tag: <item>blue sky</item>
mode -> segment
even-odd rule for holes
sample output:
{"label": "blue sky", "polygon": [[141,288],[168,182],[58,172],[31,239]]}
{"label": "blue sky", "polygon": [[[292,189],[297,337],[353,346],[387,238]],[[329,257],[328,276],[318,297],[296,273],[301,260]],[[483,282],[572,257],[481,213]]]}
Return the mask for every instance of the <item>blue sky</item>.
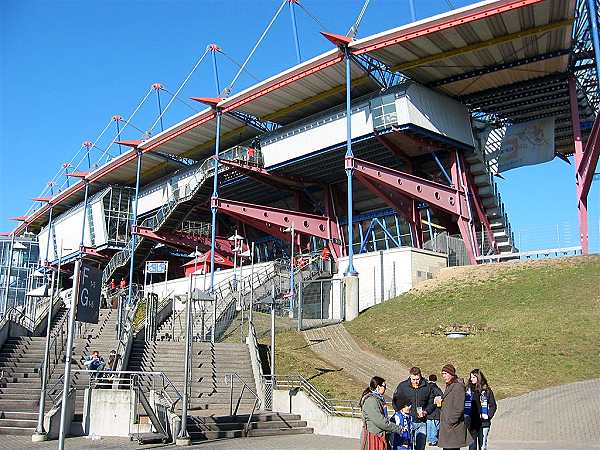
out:
{"label": "blue sky", "polygon": [[[74,154],[85,140],[94,140],[114,114],[129,115],[154,82],[161,82],[173,93],[209,44],[215,41],[228,56],[239,63],[243,61],[279,6],[279,0],[237,1],[145,0],[123,1],[109,0],[100,2],[8,0],[3,2],[0,20],[0,231],[8,231],[16,225],[7,218],[25,213],[31,204],[31,200]],[[559,160],[537,166],[517,169],[505,174],[506,180],[499,182],[513,227],[525,243],[536,241],[535,247],[577,244],[577,220],[573,167]],[[346,34],[363,4],[358,0],[302,0],[302,4],[317,20],[300,10],[296,12],[303,60],[332,48],[318,33],[324,27],[332,32]],[[296,59],[289,12],[286,6],[248,66],[251,76],[244,73],[234,87],[235,92],[279,71],[293,65]],[[361,37],[410,22],[409,0],[372,0],[359,31]],[[216,95],[211,67],[208,58],[198,68],[179,96],[183,98]],[[594,248],[598,250],[600,190],[596,181],[589,198],[590,226]],[[415,1],[417,17],[422,18],[448,10],[447,0]],[[132,123],[141,130],[147,129],[156,115],[156,101],[151,98],[142,108]],[[191,107],[175,101],[165,116],[165,125],[170,125],[194,112]],[[231,80],[238,68],[219,54],[219,68],[222,86]],[[139,132],[131,127],[124,138],[140,138]],[[474,2],[453,0],[456,7]],[[107,132],[99,147],[111,139]],[[163,107],[170,98],[162,96]],[[101,153],[92,149],[94,158]]]}

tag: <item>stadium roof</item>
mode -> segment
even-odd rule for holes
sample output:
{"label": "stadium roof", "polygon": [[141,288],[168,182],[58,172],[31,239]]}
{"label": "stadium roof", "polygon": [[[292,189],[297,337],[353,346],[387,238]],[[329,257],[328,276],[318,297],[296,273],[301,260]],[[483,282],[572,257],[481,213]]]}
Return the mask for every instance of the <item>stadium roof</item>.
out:
{"label": "stadium roof", "polygon": [[[572,135],[570,127],[569,100],[567,85],[574,45],[572,37],[575,12],[575,0],[494,0],[482,2],[351,42],[348,49],[355,55],[366,55],[384,63],[393,70],[398,71],[418,82],[461,100],[474,111],[502,120],[517,122],[550,115],[557,117],[557,150],[565,154],[572,153]],[[219,102],[218,106],[222,112],[221,150],[246,141],[257,133],[254,128],[228,113],[237,111],[283,125],[344,102],[345,92],[344,54],[338,49],[334,49],[293,67]],[[144,153],[156,152],[195,159],[207,158],[214,150],[216,112],[210,107],[139,144],[139,149]],[[114,159],[91,173],[87,178],[96,183],[131,185],[135,182],[136,151],[132,150]],[[173,162],[165,158],[144,158],[143,184],[157,179],[174,170]],[[378,89],[378,85],[357,62],[352,61],[353,98]],[[82,200],[83,182],[79,182],[52,198],[53,205],[65,209]],[[28,225],[35,230],[46,224],[49,206],[45,204],[15,230],[19,234]],[[580,93],[580,115],[584,121],[594,120],[595,112]]]}

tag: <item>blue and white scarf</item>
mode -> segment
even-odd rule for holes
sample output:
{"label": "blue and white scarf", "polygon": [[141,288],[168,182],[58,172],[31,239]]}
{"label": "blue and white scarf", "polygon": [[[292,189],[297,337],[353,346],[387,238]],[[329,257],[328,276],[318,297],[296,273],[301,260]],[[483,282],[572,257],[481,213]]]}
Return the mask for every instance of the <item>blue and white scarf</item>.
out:
{"label": "blue and white scarf", "polygon": [[472,399],[473,395],[470,386],[466,391],[465,397],[464,408],[464,415],[467,417],[471,415],[472,403]]}

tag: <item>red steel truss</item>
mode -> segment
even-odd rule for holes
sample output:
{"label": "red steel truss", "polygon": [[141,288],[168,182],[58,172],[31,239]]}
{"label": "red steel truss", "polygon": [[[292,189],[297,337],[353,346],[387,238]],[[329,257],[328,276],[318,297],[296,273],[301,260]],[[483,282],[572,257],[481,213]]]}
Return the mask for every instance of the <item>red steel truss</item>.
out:
{"label": "red steel truss", "polygon": [[293,224],[296,233],[320,238],[328,240],[331,252],[336,259],[341,255],[339,226],[336,221],[328,217],[312,214],[253,204],[213,197],[211,201],[211,206],[216,207],[219,211],[280,239],[291,240],[290,234],[283,231]]}
{"label": "red steel truss", "polygon": [[366,179],[372,184],[376,183],[384,188],[378,190],[387,197],[392,192],[396,194],[396,200],[398,194],[426,202],[432,207],[455,216],[462,236],[466,246],[469,259],[472,264],[476,264],[477,248],[471,214],[467,194],[461,186],[466,183],[459,180],[464,179],[464,173],[461,169],[460,165],[454,162],[451,169],[455,186],[451,187],[421,178],[416,176],[352,157],[346,157],[346,168],[354,169],[356,176],[362,180]]}
{"label": "red steel truss", "polygon": [[[145,238],[168,245],[186,250],[194,250],[197,246],[200,251],[204,252],[210,250],[211,242],[210,236],[194,236],[186,233],[175,231],[167,231],[161,230],[155,231],[147,227],[135,226],[133,229],[133,233]],[[222,237],[217,237],[215,246],[217,251],[225,256],[233,256],[234,242]]]}

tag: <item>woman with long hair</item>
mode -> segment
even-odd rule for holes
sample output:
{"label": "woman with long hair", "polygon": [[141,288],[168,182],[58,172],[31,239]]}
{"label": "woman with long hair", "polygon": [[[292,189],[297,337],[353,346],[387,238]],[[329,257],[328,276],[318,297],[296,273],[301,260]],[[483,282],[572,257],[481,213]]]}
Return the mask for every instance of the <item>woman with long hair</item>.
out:
{"label": "woman with long hair", "polygon": [[487,442],[492,419],[497,409],[497,406],[493,392],[489,385],[485,376],[480,369],[473,369],[470,373],[467,389],[472,393],[470,420],[470,433],[475,441],[470,445],[469,450],[488,450]]}
{"label": "woman with long hair", "polygon": [[465,423],[464,410],[465,412],[465,386],[457,377],[455,367],[451,364],[446,364],[442,369],[441,373],[446,385],[442,398],[438,400],[441,404],[440,421],[440,429],[438,442],[438,446],[444,448],[445,450],[456,449],[470,445],[473,441]]}
{"label": "woman with long hair", "polygon": [[386,437],[386,433],[401,432],[401,428],[397,425],[389,420],[385,403],[384,395],[386,388],[386,384],[384,379],[378,376],[374,376],[371,380],[368,387],[363,391],[360,402],[363,416],[363,430],[361,442],[361,450],[387,450],[388,446]]}

